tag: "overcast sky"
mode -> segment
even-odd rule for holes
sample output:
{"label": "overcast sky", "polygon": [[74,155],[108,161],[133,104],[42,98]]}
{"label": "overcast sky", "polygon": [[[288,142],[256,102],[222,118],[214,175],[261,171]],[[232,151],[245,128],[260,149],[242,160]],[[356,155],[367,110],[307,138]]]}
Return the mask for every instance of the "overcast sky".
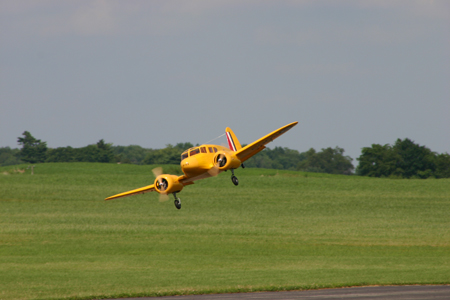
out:
{"label": "overcast sky", "polygon": [[351,1],[326,1],[314,0],[294,1],[234,0],[154,1],[134,0],[120,1],[0,0],[0,147],[18,148],[17,139],[25,129],[52,148],[67,146],[82,147],[102,139],[115,145],[137,144],[149,148],[159,148],[180,142],[204,143],[222,134],[227,126],[232,128],[242,143],[249,143],[282,126],[294,121],[300,122],[297,126],[268,147],[281,146],[302,151],[339,146],[354,159],[361,155],[361,148],[375,144],[393,144],[397,138],[408,138],[439,153],[450,152],[450,1],[379,0]]}

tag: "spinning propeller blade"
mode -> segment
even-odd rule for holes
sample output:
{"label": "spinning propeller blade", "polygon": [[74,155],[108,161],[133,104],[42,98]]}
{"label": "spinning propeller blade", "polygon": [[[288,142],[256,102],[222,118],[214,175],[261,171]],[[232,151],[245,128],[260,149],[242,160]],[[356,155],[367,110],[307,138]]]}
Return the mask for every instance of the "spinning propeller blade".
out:
{"label": "spinning propeller blade", "polygon": [[166,194],[164,194],[160,193],[159,196],[159,202],[164,202],[168,200],[169,200],[169,196]]}
{"label": "spinning propeller blade", "polygon": [[[162,176],[163,172],[162,167],[157,167],[152,170],[152,171],[155,177],[158,178],[161,174]],[[161,178],[159,178],[158,183],[159,184],[158,189],[160,189],[163,183]]]}
{"label": "spinning propeller blade", "polygon": [[208,170],[208,172],[212,177],[213,175],[213,177],[218,175],[220,170],[219,169],[217,165],[215,164],[214,164],[211,169]]}
{"label": "spinning propeller blade", "polygon": [[163,174],[163,172],[162,167],[157,167],[152,170],[152,171],[155,177],[156,178],[161,175]]}
{"label": "spinning propeller blade", "polygon": [[[152,171],[155,177],[157,178],[164,173],[162,167],[157,167],[152,170]],[[167,194],[159,193],[159,201],[162,202],[166,201],[170,198],[169,197]],[[162,178],[159,178],[158,182],[159,186],[158,188],[161,189],[161,187],[163,187],[163,183]],[[164,191],[164,188],[162,188],[163,189]]]}

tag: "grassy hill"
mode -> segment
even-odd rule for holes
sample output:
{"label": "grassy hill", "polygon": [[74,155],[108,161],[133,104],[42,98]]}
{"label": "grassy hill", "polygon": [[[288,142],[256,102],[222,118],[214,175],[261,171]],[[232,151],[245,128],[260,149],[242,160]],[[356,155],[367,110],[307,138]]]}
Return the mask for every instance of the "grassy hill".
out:
{"label": "grassy hill", "polygon": [[258,169],[240,169],[235,172],[241,183],[236,187],[230,182],[230,171],[187,187],[179,194],[183,206],[181,210],[174,208],[172,196],[168,202],[159,202],[157,192],[104,202],[104,197],[153,183],[152,166],[81,163],[36,164],[34,174],[15,172],[11,166],[0,168],[0,299],[84,299],[113,297],[263,290],[297,289],[377,284],[415,284],[450,283],[450,180],[395,180]]}

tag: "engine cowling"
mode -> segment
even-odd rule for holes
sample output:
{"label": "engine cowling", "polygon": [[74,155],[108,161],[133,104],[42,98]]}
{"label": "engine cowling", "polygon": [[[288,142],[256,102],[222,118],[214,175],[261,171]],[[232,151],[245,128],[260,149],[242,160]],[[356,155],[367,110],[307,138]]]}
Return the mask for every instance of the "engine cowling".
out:
{"label": "engine cowling", "polygon": [[155,189],[158,193],[164,194],[168,194],[176,192],[180,192],[183,188],[184,186],[178,180],[178,176],[174,175],[166,174],[162,174],[164,175],[161,175],[156,178],[154,183]]}
{"label": "engine cowling", "polygon": [[214,162],[215,166],[222,170],[236,169],[237,168],[241,165],[241,161],[236,157],[226,152],[219,152],[214,158]]}

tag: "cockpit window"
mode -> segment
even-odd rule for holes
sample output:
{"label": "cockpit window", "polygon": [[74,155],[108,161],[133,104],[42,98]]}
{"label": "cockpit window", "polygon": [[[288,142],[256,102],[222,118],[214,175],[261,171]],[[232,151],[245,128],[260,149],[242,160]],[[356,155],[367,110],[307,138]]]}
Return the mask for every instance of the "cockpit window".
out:
{"label": "cockpit window", "polygon": [[207,153],[206,148],[207,147],[201,147],[200,150],[201,148],[201,153]]}
{"label": "cockpit window", "polygon": [[191,156],[195,155],[200,153],[200,149],[198,148],[194,148],[196,149],[191,150],[189,154]]}
{"label": "cockpit window", "polygon": [[183,160],[188,157],[188,152],[187,151],[183,153],[182,152],[181,159],[182,160]]}

